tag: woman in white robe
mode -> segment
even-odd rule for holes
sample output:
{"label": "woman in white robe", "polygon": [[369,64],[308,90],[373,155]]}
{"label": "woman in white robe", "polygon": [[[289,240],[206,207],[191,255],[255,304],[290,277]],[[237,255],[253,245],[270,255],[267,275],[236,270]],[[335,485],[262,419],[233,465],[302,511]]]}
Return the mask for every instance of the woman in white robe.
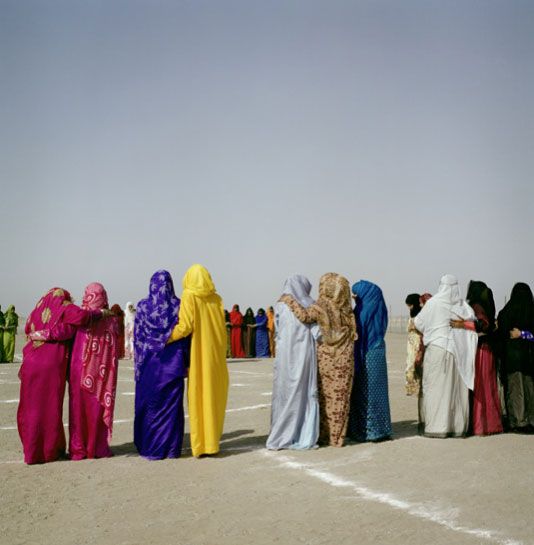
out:
{"label": "woman in white robe", "polygon": [[[274,364],[271,422],[271,430],[266,445],[269,450],[288,449],[307,449],[316,448],[319,434],[319,409],[317,385],[317,368],[316,341],[320,336],[319,326],[301,323],[285,303],[279,302],[275,306],[276,358]],[[288,278],[284,285],[283,294],[291,295],[301,305],[306,308],[314,302],[310,296],[311,284],[308,279],[300,275],[295,275]]]}
{"label": "woman in white robe", "polygon": [[127,302],[125,307],[124,316],[124,325],[125,359],[133,359],[134,355],[134,326],[136,311],[134,304],[131,302]]}
{"label": "woman in white robe", "polygon": [[474,366],[478,338],[476,332],[451,328],[451,320],[474,320],[474,313],[470,306],[462,300],[456,277],[452,275],[446,275],[441,278],[438,293],[431,298],[414,319],[415,328],[423,334],[423,342],[426,348],[423,365],[423,409],[425,417],[424,435],[430,437],[462,437],[467,433],[469,421],[469,398],[468,391],[474,387]]}

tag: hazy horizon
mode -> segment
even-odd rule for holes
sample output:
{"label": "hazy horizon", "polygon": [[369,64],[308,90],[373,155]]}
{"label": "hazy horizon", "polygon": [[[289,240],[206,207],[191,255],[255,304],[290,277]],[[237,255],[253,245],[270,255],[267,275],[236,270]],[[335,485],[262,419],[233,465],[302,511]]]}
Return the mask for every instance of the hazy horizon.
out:
{"label": "hazy horizon", "polygon": [[354,282],[363,278],[379,284],[394,315],[405,314],[404,297],[412,291],[435,293],[442,274],[455,273],[465,294],[469,279],[483,280],[493,289],[498,310],[518,280],[534,285],[534,259],[532,252],[534,185],[534,3],[526,1],[356,1],[303,1],[94,1],[0,1],[2,87],[0,141],[2,259],[0,302],[4,310],[11,302],[25,315],[48,288],[62,285],[80,302],[84,286],[93,281],[103,282],[112,303],[144,298],[152,272],[163,267],[172,273],[179,296],[183,274],[192,263],[201,263],[209,269],[226,306],[265,307],[277,301],[286,277],[297,272],[309,276],[316,290],[321,273],[336,271]]}

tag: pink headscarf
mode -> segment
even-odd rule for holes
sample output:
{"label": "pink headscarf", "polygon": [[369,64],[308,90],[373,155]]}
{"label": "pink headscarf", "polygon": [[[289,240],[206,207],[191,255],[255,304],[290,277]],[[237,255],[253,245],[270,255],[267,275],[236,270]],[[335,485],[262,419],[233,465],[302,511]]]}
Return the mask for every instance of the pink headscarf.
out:
{"label": "pink headscarf", "polygon": [[[48,329],[49,330],[59,323],[62,317],[64,311],[68,305],[72,304],[69,292],[61,288],[56,287],[49,290],[39,301],[34,309],[28,317],[25,327],[26,336],[34,332]],[[32,341],[33,348],[37,348],[45,343],[42,341]]]}
{"label": "pink headscarf", "polygon": [[[113,413],[117,381],[118,353],[117,339],[118,335],[118,326],[116,317],[108,317],[97,321],[85,330],[85,339],[83,351],[83,365],[81,377],[81,387],[95,396],[104,408],[103,420],[108,428],[111,437],[113,422]],[[100,283],[91,283],[86,287],[81,308],[89,310],[100,310],[108,307],[108,300],[106,291]]]}

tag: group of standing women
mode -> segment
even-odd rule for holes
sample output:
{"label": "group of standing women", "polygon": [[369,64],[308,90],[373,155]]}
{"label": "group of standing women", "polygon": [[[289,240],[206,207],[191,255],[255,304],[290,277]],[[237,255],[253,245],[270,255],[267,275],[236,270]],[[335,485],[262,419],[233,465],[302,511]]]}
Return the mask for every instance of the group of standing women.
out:
{"label": "group of standing women", "polygon": [[235,304],[231,312],[225,311],[225,316],[227,332],[227,350],[226,355],[230,358],[252,358],[256,357],[261,358],[274,357],[275,353],[274,334],[275,336],[274,315],[273,307],[269,307],[266,313],[262,307],[258,310],[256,316],[250,306],[246,311],[244,316],[240,311],[239,305]]}
{"label": "group of standing women", "polygon": [[[166,270],[157,271],[151,278],[148,296],[139,302],[137,309],[130,302],[125,310],[134,316],[133,332],[136,390],[134,430],[134,442],[140,454],[150,459],[180,456],[184,432],[184,382],[187,375],[191,446],[194,457],[217,453],[223,428],[228,388],[228,374],[225,355],[226,339],[223,305],[207,270],[200,265],[193,265],[184,276],[182,301],[176,297],[171,276]],[[74,460],[112,456],[109,444],[112,431],[119,354],[123,346],[127,356],[129,343],[120,341],[120,325],[123,321],[119,306],[109,311],[106,291],[101,284],[91,283],[85,290],[81,307],[74,305],[68,291],[53,287],[40,300],[28,318],[25,329],[28,341],[23,351],[23,361],[19,373],[21,384],[17,421],[26,463],[31,464],[54,461],[65,455],[67,446],[62,418],[63,403],[67,379],[69,383],[69,458]],[[130,326],[125,319],[125,337]]]}
{"label": "group of standing women", "polygon": [[112,456],[109,444],[112,430],[115,395],[117,379],[117,338],[118,326],[117,319],[108,308],[107,293],[101,284],[91,283],[85,290],[81,307],[74,305],[69,292],[61,288],[52,288],[39,301],[26,322],[25,331],[28,341],[23,350],[23,360],[19,373],[21,383],[17,422],[24,453],[24,461],[29,464],[51,462],[66,454],[66,440],[62,418],[64,397],[67,379],[69,383],[69,455],[72,460]]}
{"label": "group of standing women", "polygon": [[175,458],[180,457],[184,432],[184,410],[183,406],[184,380],[186,376],[191,449],[194,457],[217,454],[223,429],[229,381],[226,363],[226,334],[222,298],[217,294],[209,272],[202,265],[192,265],[185,274],[182,284],[182,300],[176,297],[170,273],[164,270],[157,271],[151,278],[148,297],[138,302],[134,328],[136,395],[135,403],[134,442],[140,454],[149,459]]}
{"label": "group of standing women", "polygon": [[357,307],[352,309],[350,285],[347,279],[336,273],[327,273],[321,277],[317,302],[310,297],[311,284],[305,276],[295,275],[286,280],[280,300],[275,306],[275,322],[277,351],[274,367],[271,428],[267,443],[268,449],[310,449],[320,445],[343,446],[346,435],[358,441],[380,441],[392,436],[388,392],[384,337],[387,325],[387,312],[380,287],[365,280],[353,285],[352,291]]}
{"label": "group of standing women", "polygon": [[431,437],[462,437],[469,433],[476,435],[487,435],[504,432],[503,419],[510,429],[517,432],[534,433],[534,345],[528,341],[529,333],[534,327],[534,300],[529,285],[519,283],[514,286],[510,300],[496,318],[495,304],[491,289],[482,281],[470,281],[465,303],[461,298],[457,280],[453,275],[444,275],[441,280],[437,294],[419,299],[418,294],[410,294],[406,300],[411,316],[408,327],[408,355],[406,373],[406,387],[408,395],[418,394],[420,427],[425,435]]}
{"label": "group of standing women", "polygon": [[14,359],[15,347],[15,343],[19,319],[15,309],[14,305],[10,305],[7,309],[5,313],[2,312],[0,307],[0,363],[12,363]]}

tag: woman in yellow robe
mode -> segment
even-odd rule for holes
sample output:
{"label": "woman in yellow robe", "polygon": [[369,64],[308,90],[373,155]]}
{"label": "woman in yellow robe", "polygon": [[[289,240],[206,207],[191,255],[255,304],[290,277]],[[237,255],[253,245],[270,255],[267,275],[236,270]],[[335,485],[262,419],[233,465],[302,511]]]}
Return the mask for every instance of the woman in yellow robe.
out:
{"label": "woman in yellow robe", "polygon": [[209,272],[201,265],[196,264],[190,267],[183,278],[183,290],[178,323],[173,330],[168,342],[174,342],[191,334],[191,353],[188,383],[188,403],[192,454],[196,457],[219,453],[219,443],[223,430],[229,381],[226,360],[226,328],[222,298],[217,294]]}

